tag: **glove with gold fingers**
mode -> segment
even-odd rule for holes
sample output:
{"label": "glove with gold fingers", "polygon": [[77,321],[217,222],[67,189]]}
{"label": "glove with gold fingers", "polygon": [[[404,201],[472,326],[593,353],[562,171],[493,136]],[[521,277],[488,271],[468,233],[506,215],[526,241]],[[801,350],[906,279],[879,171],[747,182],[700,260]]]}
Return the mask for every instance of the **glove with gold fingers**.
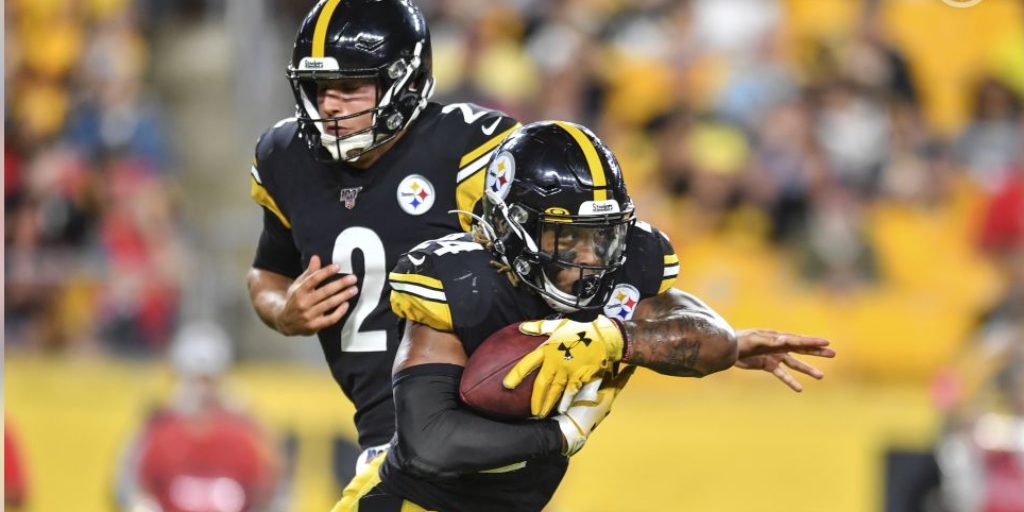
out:
{"label": "glove with gold fingers", "polygon": [[576,322],[567,319],[530,321],[520,324],[520,332],[534,336],[548,336],[547,340],[520,360],[504,377],[503,384],[508,389],[515,388],[533,369],[540,368],[531,394],[531,414],[538,417],[546,416],[561,396],[559,411],[565,412],[577,392],[587,383],[601,376],[615,363],[622,359],[625,341],[621,325],[605,316],[598,316],[597,320],[587,323]]}

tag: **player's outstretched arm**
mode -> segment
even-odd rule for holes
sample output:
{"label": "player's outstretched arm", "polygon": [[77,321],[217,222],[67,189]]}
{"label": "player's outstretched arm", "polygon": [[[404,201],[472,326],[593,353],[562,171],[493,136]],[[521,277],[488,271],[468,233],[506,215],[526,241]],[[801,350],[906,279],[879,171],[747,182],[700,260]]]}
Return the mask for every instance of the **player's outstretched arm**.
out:
{"label": "player's outstretched arm", "polygon": [[737,351],[735,336],[727,322],[709,307],[694,297],[678,290],[671,289],[664,293],[640,301],[632,321],[620,322],[601,316],[587,324],[566,319],[523,322],[519,330],[525,334],[548,337],[546,341],[525,356],[508,372],[503,381],[505,387],[511,389],[519,385],[530,373],[539,368],[531,397],[531,413],[536,416],[545,416],[557,403],[559,412],[565,412],[585,384],[605,374],[613,363],[621,361],[648,368],[666,375],[700,377],[729,368],[735,363]]}
{"label": "player's outstretched arm", "polygon": [[738,356],[736,368],[765,371],[771,373],[794,391],[801,392],[804,388],[790,373],[786,367],[820,380],[825,375],[820,370],[795,358],[792,354],[800,354],[828,358],[835,357],[836,352],[827,346],[831,343],[823,338],[811,337],[765,329],[748,329],[737,331]]}
{"label": "player's outstretched arm", "polygon": [[639,303],[632,320],[623,323],[623,329],[626,339],[625,362],[649,368],[659,373],[676,376],[702,377],[731,367],[737,360],[737,340],[732,328],[719,314],[694,296],[676,289],[670,289],[664,293],[643,300]]}
{"label": "player's outstretched arm", "polygon": [[348,275],[330,282],[325,282],[337,273],[337,265],[322,267],[318,256],[313,256],[306,270],[294,279],[265,269],[251,268],[247,277],[251,301],[260,319],[267,325],[285,335],[310,335],[339,321],[349,309],[349,301],[358,291],[355,275]]}

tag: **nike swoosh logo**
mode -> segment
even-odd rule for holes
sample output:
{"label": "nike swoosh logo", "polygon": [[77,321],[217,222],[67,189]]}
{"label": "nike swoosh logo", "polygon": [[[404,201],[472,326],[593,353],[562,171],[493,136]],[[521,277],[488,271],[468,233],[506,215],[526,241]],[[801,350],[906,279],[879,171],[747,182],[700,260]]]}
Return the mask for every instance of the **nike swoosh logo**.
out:
{"label": "nike swoosh logo", "polygon": [[488,136],[492,135],[494,131],[502,119],[499,118],[494,121],[489,127],[480,127],[483,133]]}
{"label": "nike swoosh logo", "polygon": [[425,260],[425,257],[422,256],[418,257],[418,258],[410,254],[407,257],[413,264],[417,266],[421,266]]}

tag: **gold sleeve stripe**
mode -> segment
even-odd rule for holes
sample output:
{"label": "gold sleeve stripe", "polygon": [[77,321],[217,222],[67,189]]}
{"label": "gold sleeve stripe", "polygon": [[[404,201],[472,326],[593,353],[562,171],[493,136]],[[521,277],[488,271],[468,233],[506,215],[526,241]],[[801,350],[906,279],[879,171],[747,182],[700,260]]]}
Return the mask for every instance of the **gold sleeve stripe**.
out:
{"label": "gold sleeve stripe", "polygon": [[453,332],[453,326],[450,309],[447,303],[433,301],[401,290],[392,283],[393,287],[390,296],[391,307],[394,313],[400,317],[427,325],[437,330],[445,332]]}
{"label": "gold sleeve stripe", "polygon": [[572,124],[556,120],[556,124],[562,128],[572,136],[580,147],[584,154],[592,177],[592,183],[595,188],[594,197],[594,201],[602,201],[607,199],[607,183],[603,167],[599,158],[595,147],[593,143],[582,131]]}
{"label": "gold sleeve stripe", "polygon": [[286,228],[291,229],[291,225],[289,221],[265,188],[253,177],[251,183],[250,195],[257,203],[266,208],[276,215]]}
{"label": "gold sleeve stripe", "polygon": [[[486,174],[485,172],[478,172],[464,180],[457,185],[456,193],[457,209],[472,212],[484,193]],[[460,226],[464,231],[468,231],[472,223],[472,218],[468,215],[460,213],[459,218]]]}
{"label": "gold sleeve stripe", "polygon": [[464,167],[495,147],[510,133],[523,125],[516,123],[513,126],[493,137],[480,146],[468,153],[464,155],[461,159],[459,166],[460,169]]}
{"label": "gold sleeve stripe", "polygon": [[442,303],[446,302],[446,295],[441,291],[413,284],[393,281],[390,284],[393,289],[404,293],[417,296],[423,299]]}
{"label": "gold sleeve stripe", "polygon": [[676,275],[668,278],[663,279],[659,287],[658,294],[664,293],[664,292],[673,287],[676,280]]}
{"label": "gold sleeve stripe", "polygon": [[443,284],[440,280],[419,274],[406,274],[394,272],[390,272],[388,277],[390,281],[401,283],[409,283],[419,285],[439,291],[443,291]]}
{"label": "gold sleeve stripe", "polygon": [[460,169],[457,175],[456,182],[461,183],[474,175],[482,169],[488,164],[490,159],[493,154],[493,150],[488,152],[487,152],[468,165]]}
{"label": "gold sleeve stripe", "polygon": [[664,264],[667,265],[678,264],[679,262],[678,256],[675,254],[671,254],[669,255],[665,255],[664,258]]}
{"label": "gold sleeve stripe", "polygon": [[313,37],[312,54],[311,56],[315,58],[322,58],[325,54],[325,47],[328,28],[334,11],[341,0],[328,0],[318,17],[315,28]]}

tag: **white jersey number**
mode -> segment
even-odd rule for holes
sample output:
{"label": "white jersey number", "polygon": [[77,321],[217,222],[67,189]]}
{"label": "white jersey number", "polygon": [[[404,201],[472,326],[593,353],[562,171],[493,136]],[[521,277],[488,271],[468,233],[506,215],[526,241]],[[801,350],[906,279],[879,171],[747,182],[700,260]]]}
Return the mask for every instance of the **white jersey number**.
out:
{"label": "white jersey number", "polygon": [[384,246],[380,238],[373,230],[362,227],[350,227],[341,232],[336,239],[331,260],[339,266],[339,273],[353,273],[352,259],[356,250],[362,252],[364,263],[364,275],[359,285],[361,295],[344,324],[341,333],[341,351],[346,352],[374,352],[387,350],[387,330],[360,331],[361,325],[379,304],[386,280],[386,255]]}
{"label": "white jersey number", "polygon": [[481,244],[470,241],[462,240],[464,233],[453,233],[436,240],[430,241],[426,241],[414,247],[409,252],[424,252],[431,244],[439,246],[431,254],[438,255],[453,254],[470,251],[483,250],[484,248]]}

